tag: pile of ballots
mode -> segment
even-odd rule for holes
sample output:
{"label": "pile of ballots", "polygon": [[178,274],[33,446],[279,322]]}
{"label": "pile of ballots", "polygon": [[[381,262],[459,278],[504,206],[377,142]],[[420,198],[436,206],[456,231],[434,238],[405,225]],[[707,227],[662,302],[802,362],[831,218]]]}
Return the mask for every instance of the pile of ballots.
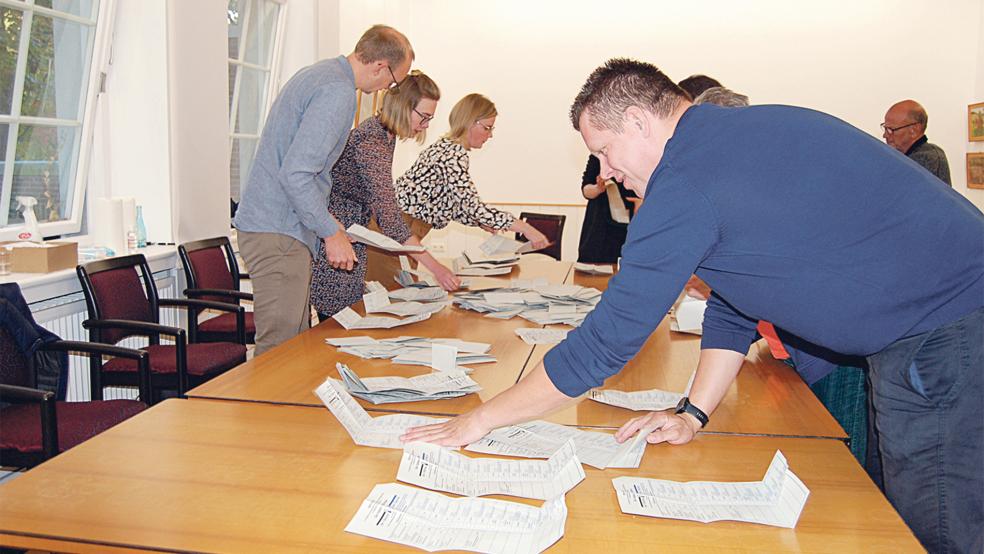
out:
{"label": "pile of ballots", "polygon": [[480,386],[463,372],[458,371],[429,373],[408,378],[395,376],[361,378],[345,364],[336,363],[336,368],[350,394],[377,405],[388,403],[445,399],[458,397],[482,390]]}
{"label": "pile of ballots", "polygon": [[488,354],[491,348],[491,344],[464,341],[452,338],[429,338],[406,336],[384,339],[376,339],[366,336],[354,336],[326,339],[326,343],[338,347],[339,351],[366,359],[389,359],[394,363],[427,366],[439,371],[462,371],[470,374],[470,369],[463,366],[474,364],[495,362],[496,358]]}
{"label": "pile of ballots", "polygon": [[463,255],[453,261],[453,268],[456,275],[475,276],[485,276],[502,275],[510,273],[513,266],[519,264],[520,254],[533,252],[532,243],[513,240],[500,235],[494,235],[477,247],[464,250]]}
{"label": "pile of ballots", "polygon": [[596,289],[570,284],[552,284],[543,279],[531,280],[514,279],[509,287],[463,292],[454,295],[453,303],[464,309],[485,313],[487,317],[506,319],[518,316],[540,325],[555,324],[565,324],[577,327],[600,300],[602,293]]}

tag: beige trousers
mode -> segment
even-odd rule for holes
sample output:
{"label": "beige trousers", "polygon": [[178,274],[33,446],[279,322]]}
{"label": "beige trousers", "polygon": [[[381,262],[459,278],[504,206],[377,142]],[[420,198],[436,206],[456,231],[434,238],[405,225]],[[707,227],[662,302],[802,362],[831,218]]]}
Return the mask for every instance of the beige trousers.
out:
{"label": "beige trousers", "polygon": [[254,295],[254,313],[256,332],[256,346],[254,352],[257,356],[300,333],[310,327],[309,293],[312,275],[311,267],[312,259],[310,251],[305,244],[289,236],[275,233],[259,233],[238,231],[238,242],[240,251],[249,273]]}
{"label": "beige trousers", "polygon": [[[401,270],[399,256],[386,254],[374,248],[367,248],[367,264],[365,282],[377,281],[390,289],[398,286],[394,278]],[[422,241],[431,229],[431,225],[404,213],[403,218],[412,234]],[[378,232],[382,232],[373,218],[370,222],[369,228]],[[408,257],[412,267],[416,267],[416,261]]]}

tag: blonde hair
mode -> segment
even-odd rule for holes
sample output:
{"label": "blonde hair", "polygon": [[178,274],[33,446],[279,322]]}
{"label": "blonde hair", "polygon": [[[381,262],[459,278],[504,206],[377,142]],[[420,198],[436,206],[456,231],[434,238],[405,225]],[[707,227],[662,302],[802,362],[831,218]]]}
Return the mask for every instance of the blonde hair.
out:
{"label": "blonde hair", "polygon": [[368,29],[360,38],[356,45],[354,52],[357,59],[366,64],[378,61],[387,61],[390,67],[394,68],[407,61],[415,60],[415,54],[407,38],[400,32],[389,26],[377,24]]}
{"label": "blonde hair", "polygon": [[412,121],[412,112],[422,99],[440,100],[440,91],[435,82],[422,72],[414,70],[405,78],[395,90],[391,90],[385,93],[382,100],[379,117],[383,127],[401,139],[415,138],[420,145],[424,142],[426,131],[424,130],[414,135]]}
{"label": "blonde hair", "polygon": [[445,137],[469,150],[468,134],[470,127],[480,120],[498,115],[494,103],[484,96],[477,93],[472,93],[459,100],[452,109],[449,117],[450,129]]}

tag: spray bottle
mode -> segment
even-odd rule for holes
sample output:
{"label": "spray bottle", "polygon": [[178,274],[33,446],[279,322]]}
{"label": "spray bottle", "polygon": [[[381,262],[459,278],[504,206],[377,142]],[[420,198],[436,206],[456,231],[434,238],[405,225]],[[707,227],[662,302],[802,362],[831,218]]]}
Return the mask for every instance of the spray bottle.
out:
{"label": "spray bottle", "polygon": [[29,196],[17,196],[16,199],[19,205],[18,208],[22,210],[24,221],[24,228],[18,235],[19,240],[34,242],[39,243],[43,242],[35,212],[34,207],[37,203],[37,198]]}

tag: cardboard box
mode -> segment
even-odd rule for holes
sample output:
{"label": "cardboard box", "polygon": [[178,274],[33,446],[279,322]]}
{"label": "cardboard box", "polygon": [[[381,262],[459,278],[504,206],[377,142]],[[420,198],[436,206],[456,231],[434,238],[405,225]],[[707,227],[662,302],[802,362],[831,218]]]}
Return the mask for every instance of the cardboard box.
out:
{"label": "cardboard box", "polygon": [[[46,273],[66,269],[74,269],[78,264],[78,245],[74,242],[49,241],[44,243],[45,247],[11,247],[11,271],[15,273]],[[5,242],[0,244],[0,248],[15,243]]]}

